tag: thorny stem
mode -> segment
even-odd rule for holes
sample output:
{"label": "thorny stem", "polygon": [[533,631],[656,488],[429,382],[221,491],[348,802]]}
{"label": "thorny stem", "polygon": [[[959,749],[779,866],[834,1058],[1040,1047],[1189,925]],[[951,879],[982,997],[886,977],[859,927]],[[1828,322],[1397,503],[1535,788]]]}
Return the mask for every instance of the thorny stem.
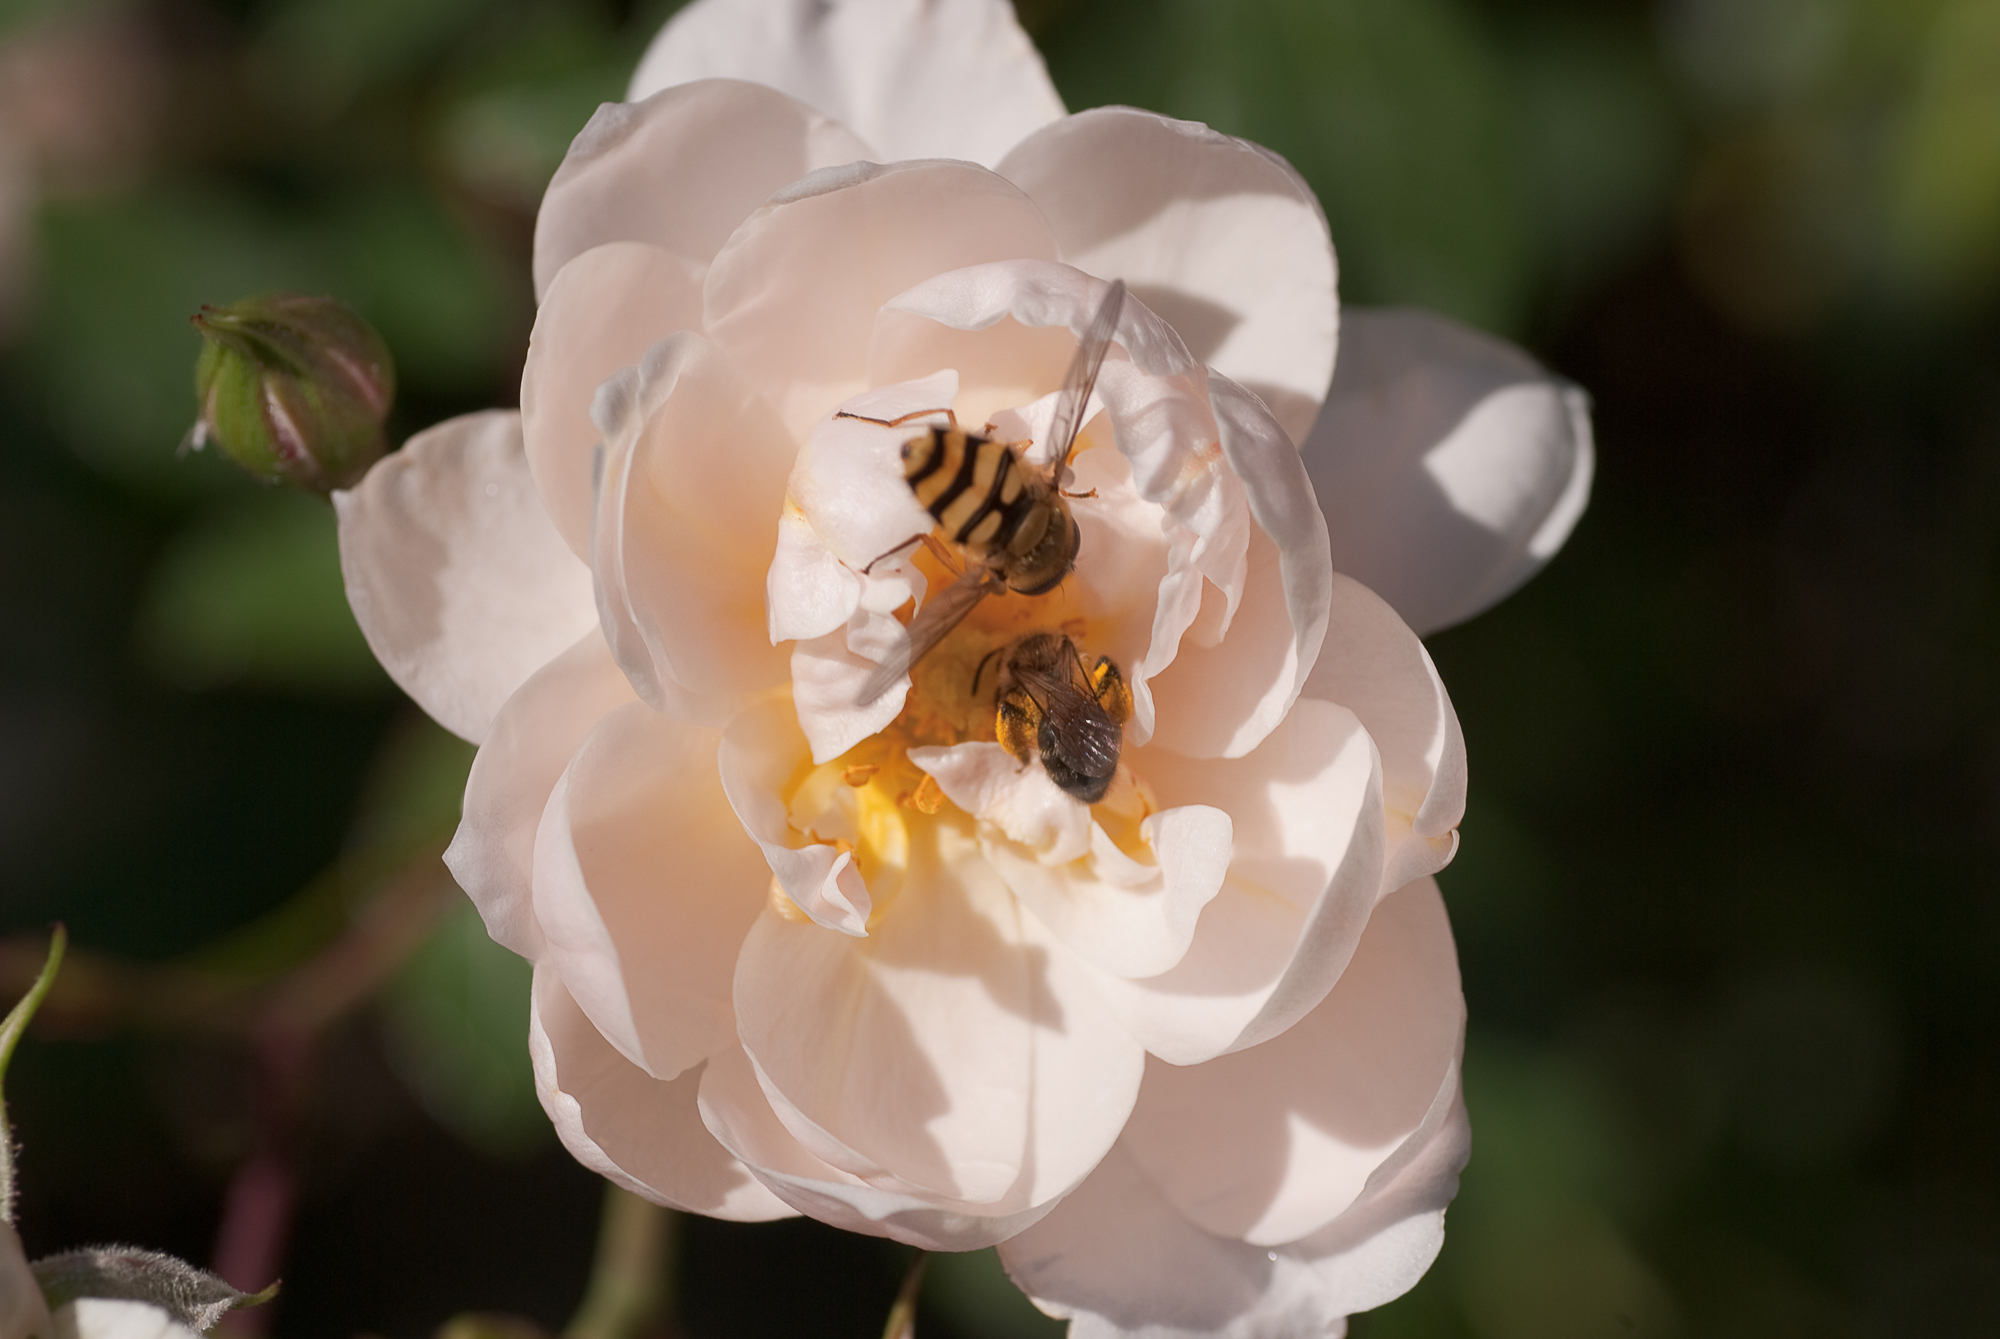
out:
{"label": "thorny stem", "polygon": [[[52,985],[62,960],[66,944],[66,929],[58,923],[53,929],[44,965],[25,995],[0,1022],[0,1082],[4,1076],[17,1043]],[[0,1095],[0,1222],[12,1224],[17,1194],[14,1173],[14,1150],[11,1126],[6,1117],[4,1095]]]}
{"label": "thorny stem", "polygon": [[917,1299],[929,1257],[929,1252],[919,1251],[910,1265],[888,1316],[882,1339],[914,1339]]}
{"label": "thorny stem", "polygon": [[679,1236],[678,1215],[607,1182],[596,1255],[584,1298],[562,1339],[636,1339],[672,1316],[675,1302],[674,1258]]}

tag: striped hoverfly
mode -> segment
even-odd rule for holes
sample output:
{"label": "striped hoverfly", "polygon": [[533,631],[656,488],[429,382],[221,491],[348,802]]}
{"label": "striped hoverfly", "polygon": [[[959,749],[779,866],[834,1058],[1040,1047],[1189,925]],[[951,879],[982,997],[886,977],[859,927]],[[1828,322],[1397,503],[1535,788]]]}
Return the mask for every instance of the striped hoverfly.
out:
{"label": "striped hoverfly", "polygon": [[[1037,596],[1055,588],[1073,570],[1080,534],[1061,487],[1094,384],[1117,325],[1126,292],[1123,281],[1114,281],[1080,342],[1055,403],[1048,436],[1053,448],[1047,467],[1028,465],[1024,453],[1032,442],[1010,442],[960,429],[949,409],[950,427],[933,425],[902,444],[901,461],[906,482],[938,527],[888,551],[892,554],[921,541],[958,573],[956,580],[925,602],[908,627],[908,645],[880,664],[866,680],[855,702],[861,708],[873,703],[989,595],[1008,591]],[[841,411],[836,415],[891,427],[941,411],[928,409],[887,421]]]}

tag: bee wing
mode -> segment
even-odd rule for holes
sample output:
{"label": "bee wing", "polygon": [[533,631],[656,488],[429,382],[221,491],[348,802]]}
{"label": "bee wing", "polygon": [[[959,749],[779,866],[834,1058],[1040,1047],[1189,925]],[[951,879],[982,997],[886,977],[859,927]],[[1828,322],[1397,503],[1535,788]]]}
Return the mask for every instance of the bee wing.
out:
{"label": "bee wing", "polygon": [[866,707],[875,701],[962,620],[995,587],[993,570],[983,564],[971,564],[954,582],[924,604],[908,627],[909,641],[906,647],[876,667],[865,682],[854,703],[858,707]]}
{"label": "bee wing", "polygon": [[1051,460],[1055,478],[1060,483],[1104,357],[1117,326],[1126,290],[1123,280],[1115,280],[1082,338],[1058,396],[1048,438],[1052,451]]}

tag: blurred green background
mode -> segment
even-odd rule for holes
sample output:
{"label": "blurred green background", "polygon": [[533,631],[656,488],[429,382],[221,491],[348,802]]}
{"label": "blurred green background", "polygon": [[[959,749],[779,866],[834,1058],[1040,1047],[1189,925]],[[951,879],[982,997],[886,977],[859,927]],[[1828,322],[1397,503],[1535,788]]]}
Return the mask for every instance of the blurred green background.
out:
{"label": "blurred green background", "polygon": [[[1992,1335],[2000,1319],[2000,710],[1996,710],[2000,493],[2000,0],[1020,0],[1071,108],[1121,101],[1207,122],[1281,150],[1318,189],[1334,229],[1348,302],[1426,304],[1522,342],[1594,395],[1601,465],[1591,510],[1553,567],[1497,610],[1431,641],[1465,725],[1474,777],[1461,857],[1445,876],[1472,1016],[1466,1071],[1476,1150],[1439,1264],[1412,1295],[1353,1326],[1370,1339]],[[342,601],[328,510],[174,449],[192,417],[193,309],[272,285],[338,294],[379,325],[402,365],[396,438],[456,411],[513,402],[533,309],[527,270],[534,207],[569,138],[623,80],[671,4],[575,0],[8,0],[0,32],[0,932],[67,920],[80,954],[8,1086],[25,1153],[22,1228],[32,1254],[113,1238],[210,1259],[225,1183],[255,1142],[258,1084],[228,989],[301,961],[370,915],[387,871],[449,830],[469,751],[423,721],[373,665]],[[320,1037],[305,1085],[300,1212],[276,1334],[415,1339],[460,1309],[511,1310],[559,1326],[583,1287],[598,1187],[552,1143],[525,1070],[523,969],[445,901]],[[683,1329],[693,1336],[878,1334],[904,1254],[811,1225],[692,1224],[681,1256]],[[919,1332],[942,1339],[1007,1339],[1055,1331],[1000,1283],[989,1255],[938,1260]]]}

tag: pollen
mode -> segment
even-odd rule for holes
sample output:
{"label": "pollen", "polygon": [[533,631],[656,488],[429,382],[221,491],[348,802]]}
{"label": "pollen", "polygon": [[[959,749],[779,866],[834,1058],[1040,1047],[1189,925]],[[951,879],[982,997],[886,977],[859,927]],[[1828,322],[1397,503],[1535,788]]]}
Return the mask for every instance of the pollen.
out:
{"label": "pollen", "polygon": [[856,764],[845,767],[840,774],[840,780],[846,786],[858,788],[867,784],[881,771],[881,765],[870,763],[868,764]]}
{"label": "pollen", "polygon": [[945,796],[934,777],[926,774],[909,800],[911,806],[926,815],[935,815],[945,802]]}

